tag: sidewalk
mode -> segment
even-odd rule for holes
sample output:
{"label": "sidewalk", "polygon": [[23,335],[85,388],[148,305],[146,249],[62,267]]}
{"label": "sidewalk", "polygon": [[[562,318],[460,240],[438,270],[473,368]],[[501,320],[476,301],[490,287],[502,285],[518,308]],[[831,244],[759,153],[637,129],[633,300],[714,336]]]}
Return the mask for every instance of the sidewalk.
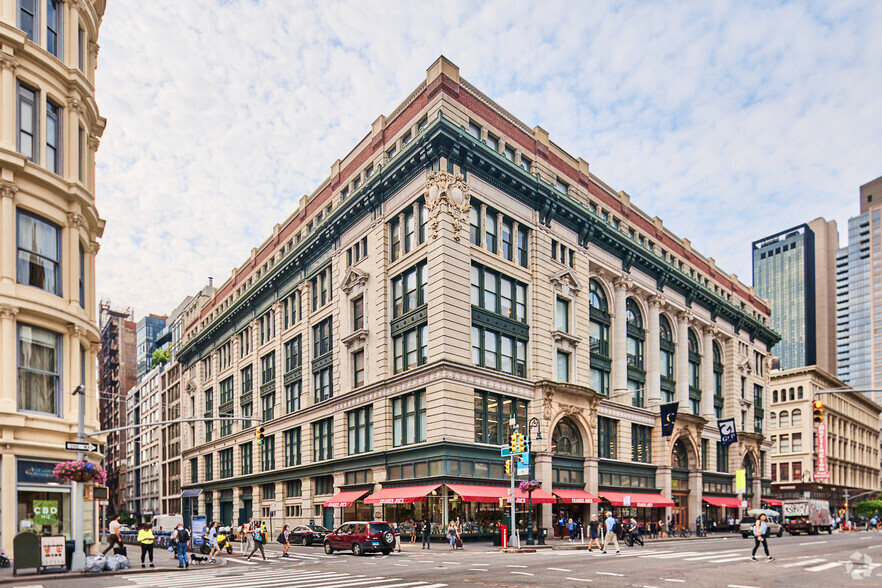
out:
{"label": "sidewalk", "polygon": [[[131,569],[112,572],[105,571],[99,574],[90,573],[72,572],[53,574],[37,574],[30,571],[20,572],[18,576],[13,576],[12,567],[6,568],[0,568],[0,585],[9,584],[16,584],[27,585],[31,584],[36,580],[54,580],[68,578],[95,577],[107,577],[132,574],[177,571],[185,573],[192,569],[196,569],[200,566],[209,564],[203,564],[191,563],[190,568],[179,569],[177,555],[172,560],[172,553],[165,550],[154,549],[154,560],[155,568],[140,568],[140,547],[128,545],[129,558],[132,565]],[[210,564],[212,566],[226,566],[226,558],[220,557],[217,564]]]}

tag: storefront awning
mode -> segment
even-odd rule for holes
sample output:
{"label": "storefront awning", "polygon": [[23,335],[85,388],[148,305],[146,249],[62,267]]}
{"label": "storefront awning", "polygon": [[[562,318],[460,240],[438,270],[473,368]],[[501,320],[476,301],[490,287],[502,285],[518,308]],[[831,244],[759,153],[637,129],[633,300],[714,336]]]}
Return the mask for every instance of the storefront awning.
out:
{"label": "storefront awning", "polygon": [[626,498],[628,498],[629,506],[634,507],[672,507],[676,504],[669,499],[659,494],[621,493],[623,492],[600,492],[600,495],[609,502],[613,506],[625,506]]}
{"label": "storefront awning", "polygon": [[355,491],[347,491],[339,492],[324,503],[323,507],[347,507],[352,505],[357,500],[364,496],[369,491],[363,490],[357,490]]}
{"label": "storefront awning", "polygon": [[762,498],[761,500],[770,506],[782,506],[782,500],[777,499],[773,498]]}
{"label": "storefront awning", "polygon": [[364,504],[406,504],[418,502],[425,502],[427,495],[438,488],[441,484],[433,484],[435,485],[386,488],[372,494],[363,500]]}
{"label": "storefront awning", "polygon": [[702,498],[704,502],[712,506],[728,508],[741,508],[741,501],[733,497],[716,497],[706,496]]}
{"label": "storefront awning", "polygon": [[198,497],[202,492],[202,488],[195,488],[191,489],[185,489],[182,491],[181,498],[189,498]]}
{"label": "storefront awning", "polygon": [[552,493],[561,499],[563,503],[582,504],[589,504],[601,502],[601,499],[583,490],[557,489],[551,491]]}
{"label": "storefront awning", "polygon": [[[500,486],[483,486],[460,484],[447,484],[448,488],[460,496],[463,501],[468,502],[491,502],[496,503],[501,499],[508,500],[510,493],[510,487]],[[539,504],[545,503],[552,504],[558,501],[546,492],[540,489],[535,489],[532,494],[532,504]],[[515,487],[515,500],[517,504],[526,504],[528,501],[528,494]]]}

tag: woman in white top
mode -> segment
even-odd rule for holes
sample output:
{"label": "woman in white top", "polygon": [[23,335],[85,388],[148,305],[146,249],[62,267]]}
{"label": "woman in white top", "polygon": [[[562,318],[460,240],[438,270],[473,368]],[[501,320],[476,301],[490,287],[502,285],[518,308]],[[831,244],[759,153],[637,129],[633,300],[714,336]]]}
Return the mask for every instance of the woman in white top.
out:
{"label": "woman in white top", "polygon": [[767,542],[768,530],[767,515],[763,513],[756,520],[754,524],[754,528],[755,546],[754,546],[751,559],[757,562],[755,555],[760,545],[762,545],[769,562],[775,560],[769,553]]}

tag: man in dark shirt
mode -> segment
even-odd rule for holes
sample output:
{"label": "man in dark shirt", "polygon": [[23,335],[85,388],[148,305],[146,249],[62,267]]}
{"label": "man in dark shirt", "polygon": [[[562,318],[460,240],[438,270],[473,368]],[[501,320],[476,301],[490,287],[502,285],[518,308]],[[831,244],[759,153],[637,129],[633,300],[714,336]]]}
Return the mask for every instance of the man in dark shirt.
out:
{"label": "man in dark shirt", "polygon": [[592,550],[592,545],[596,543],[598,549],[602,549],[599,537],[599,522],[597,514],[593,514],[589,523],[589,540],[588,551],[591,552]]}

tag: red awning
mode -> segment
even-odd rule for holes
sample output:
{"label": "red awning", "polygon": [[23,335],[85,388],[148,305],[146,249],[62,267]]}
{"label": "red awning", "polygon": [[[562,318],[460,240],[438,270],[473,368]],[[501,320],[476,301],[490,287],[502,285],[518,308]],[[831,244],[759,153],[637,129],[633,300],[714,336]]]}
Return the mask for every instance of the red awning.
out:
{"label": "red awning", "polygon": [[551,492],[560,498],[563,503],[583,504],[600,503],[601,499],[585,491],[581,490],[556,489]]}
{"label": "red awning", "polygon": [[323,506],[326,507],[347,507],[352,505],[357,500],[369,492],[365,490],[357,490],[355,491],[343,491],[338,493],[326,501]]}
{"label": "red awning", "polygon": [[766,503],[770,506],[782,506],[782,500],[771,498],[762,498],[761,500]]}
{"label": "red awning", "polygon": [[[448,488],[460,496],[463,501],[468,502],[497,502],[501,499],[509,500],[510,487],[500,486],[483,486],[460,484],[447,484]],[[532,504],[538,504],[545,503],[552,504],[557,502],[556,498],[541,489],[535,489],[532,494]],[[526,504],[528,501],[528,494],[515,487],[515,500],[517,504]]]}
{"label": "red awning", "polygon": [[601,492],[601,496],[610,502],[611,506],[624,506],[625,498],[630,496],[630,507],[672,507],[676,504],[669,499],[659,494],[645,494],[633,493],[611,492]]}
{"label": "red awning", "polygon": [[427,495],[438,488],[440,484],[404,487],[385,488],[372,494],[363,500],[364,504],[406,504],[418,502],[425,502]]}
{"label": "red awning", "polygon": [[707,496],[703,497],[703,501],[712,506],[731,508],[737,508],[741,507],[741,501],[733,497],[715,497]]}

